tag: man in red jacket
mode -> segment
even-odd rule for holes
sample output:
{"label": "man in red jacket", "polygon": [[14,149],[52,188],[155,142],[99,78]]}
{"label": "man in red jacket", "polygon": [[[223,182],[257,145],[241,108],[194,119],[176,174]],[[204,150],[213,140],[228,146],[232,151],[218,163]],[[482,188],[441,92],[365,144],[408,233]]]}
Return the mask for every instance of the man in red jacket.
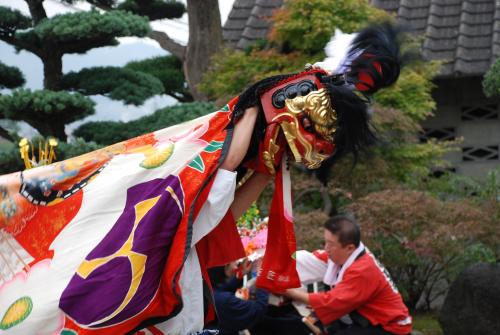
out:
{"label": "man in red jacket", "polygon": [[[288,289],[285,295],[290,298],[310,305],[323,325],[330,325],[349,313],[353,322],[350,326],[338,327],[330,334],[347,335],[372,334],[388,335],[393,334],[402,335],[409,334],[412,329],[412,319],[396,287],[392,281],[387,271],[360,241],[360,229],[356,221],[346,216],[337,216],[328,220],[324,226],[325,250],[314,255],[320,265],[315,265],[316,271],[321,268],[324,274],[323,281],[333,287],[330,291],[318,293],[308,293],[300,289]],[[298,258],[297,263],[299,268],[300,262]]]}

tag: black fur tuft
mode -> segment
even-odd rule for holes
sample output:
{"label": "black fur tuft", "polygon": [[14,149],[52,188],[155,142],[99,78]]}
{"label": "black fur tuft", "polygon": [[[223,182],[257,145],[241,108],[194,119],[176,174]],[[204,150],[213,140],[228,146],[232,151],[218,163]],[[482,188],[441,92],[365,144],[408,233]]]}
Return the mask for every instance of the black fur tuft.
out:
{"label": "black fur tuft", "polygon": [[270,77],[263,79],[252,85],[240,94],[238,101],[234,108],[235,117],[238,118],[242,115],[247,108],[255,106],[260,106],[260,97],[263,93],[272,88],[276,86],[282,81],[286,79],[295,75],[296,74],[289,74],[285,75],[278,75]]}
{"label": "black fur tuft", "polygon": [[352,90],[344,86],[336,86],[325,82],[324,86],[328,89],[332,105],[337,114],[337,130],[335,134],[335,140],[336,150],[334,154],[322,163],[320,167],[315,170],[315,175],[322,183],[326,185],[328,180],[330,170],[334,163],[347,154],[351,153],[354,157],[354,163],[355,165],[359,153],[376,142],[376,137],[371,127],[368,112],[368,106],[366,102],[355,94]]}
{"label": "black fur tuft", "polygon": [[360,31],[353,41],[348,54],[348,59],[353,59],[346,74],[346,78],[349,83],[354,84],[361,91],[366,94],[372,94],[382,88],[392,85],[399,78],[401,64],[400,51],[400,38],[402,30],[389,23],[370,26]]}

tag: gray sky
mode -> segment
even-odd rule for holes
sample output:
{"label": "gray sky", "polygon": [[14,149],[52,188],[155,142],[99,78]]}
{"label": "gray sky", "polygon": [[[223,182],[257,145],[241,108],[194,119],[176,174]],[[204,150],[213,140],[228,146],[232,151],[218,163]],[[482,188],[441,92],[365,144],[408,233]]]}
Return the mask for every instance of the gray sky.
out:
{"label": "gray sky", "polygon": [[[121,66],[130,61],[143,59],[167,54],[165,50],[161,49],[155,41],[147,38],[142,39],[136,38],[121,38],[119,47],[105,47],[93,49],[82,55],[73,54],[63,56],[63,72],[76,71],[86,67],[97,66]],[[67,126],[66,130],[68,134],[83,122],[99,120],[114,120],[129,121],[150,114],[156,110],[165,106],[175,104],[176,100],[167,96],[157,96],[148,100],[141,106],[127,106],[120,102],[112,100],[102,96],[91,96],[96,103],[96,110],[95,114]],[[23,73],[27,82],[25,88],[38,89],[43,88],[43,70],[42,63],[39,58],[28,52],[22,51],[17,54],[12,46],[0,41],[0,59],[5,64],[18,67]],[[181,18],[173,20],[164,20],[153,22],[152,29],[165,31],[174,39],[183,44],[187,44],[188,34],[187,14]],[[83,10],[88,10],[91,6],[84,2],[75,6],[65,5],[56,0],[44,0],[44,6],[49,17],[60,13]],[[19,0],[0,0],[0,5],[18,9],[24,13],[29,14],[26,2]],[[231,9],[234,0],[218,0],[221,13],[221,21],[224,23]],[[32,128],[25,124],[21,128],[23,135],[30,136],[33,132]]]}

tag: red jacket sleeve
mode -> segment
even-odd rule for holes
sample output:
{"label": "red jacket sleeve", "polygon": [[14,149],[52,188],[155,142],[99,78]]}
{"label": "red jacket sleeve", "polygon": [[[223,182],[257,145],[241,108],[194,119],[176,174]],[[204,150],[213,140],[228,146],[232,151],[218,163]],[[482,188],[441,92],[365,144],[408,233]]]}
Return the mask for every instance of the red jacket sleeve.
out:
{"label": "red jacket sleeve", "polygon": [[367,276],[363,271],[357,270],[347,270],[341,282],[328,292],[314,293],[309,294],[310,304],[321,322],[326,325],[357,309],[372,297],[376,291],[378,286],[378,279]]}

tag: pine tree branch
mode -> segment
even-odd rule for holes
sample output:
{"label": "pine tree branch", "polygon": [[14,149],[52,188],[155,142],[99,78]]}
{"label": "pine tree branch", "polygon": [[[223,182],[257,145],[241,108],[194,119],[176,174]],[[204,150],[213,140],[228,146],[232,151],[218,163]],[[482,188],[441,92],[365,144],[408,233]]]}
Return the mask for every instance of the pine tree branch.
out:
{"label": "pine tree branch", "polygon": [[0,138],[3,138],[12,142],[14,142],[14,139],[7,130],[1,127],[0,128]]}
{"label": "pine tree branch", "polygon": [[105,4],[99,1],[95,0],[87,0],[88,3],[102,10],[109,11],[115,9],[112,6],[108,5]]}
{"label": "pine tree branch", "polygon": [[98,48],[99,47],[116,45],[117,43],[115,39],[113,38],[104,37],[104,38],[87,39],[71,41],[72,42],[60,43],[58,44],[58,48],[59,52],[63,54],[74,53],[83,53],[94,48]]}
{"label": "pine tree branch", "polygon": [[26,50],[38,56],[39,57],[41,57],[42,51],[42,50],[27,42],[20,40],[9,34],[0,34],[0,40],[1,40],[13,46],[18,49],[21,49]]}
{"label": "pine tree branch", "polygon": [[34,23],[34,25],[38,24],[41,20],[47,18],[47,15],[43,6],[43,0],[24,0],[27,2],[30,12],[32,18]]}
{"label": "pine tree branch", "polygon": [[162,48],[182,60],[184,59],[186,47],[176,42],[169,37],[166,33],[158,31],[153,31],[148,34],[148,37],[158,42]]}

